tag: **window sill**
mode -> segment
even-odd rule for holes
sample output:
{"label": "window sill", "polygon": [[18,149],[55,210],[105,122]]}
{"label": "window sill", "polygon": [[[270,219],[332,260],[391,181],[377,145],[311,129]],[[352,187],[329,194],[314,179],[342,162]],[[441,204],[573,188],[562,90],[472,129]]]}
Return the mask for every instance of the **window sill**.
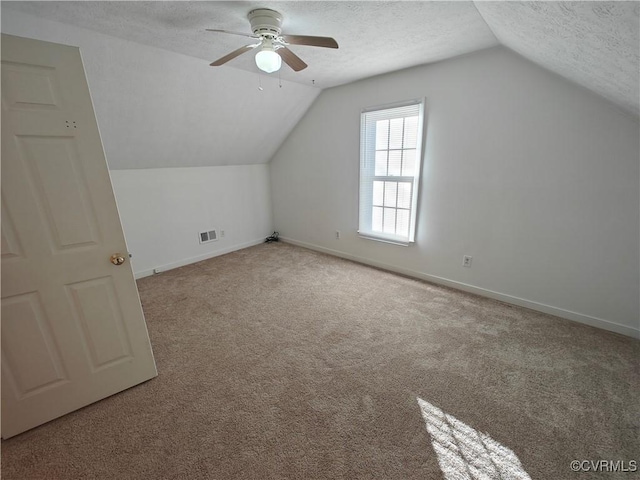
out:
{"label": "window sill", "polygon": [[365,234],[358,232],[358,237],[368,240],[376,241],[389,244],[408,247],[415,242],[410,241],[406,241],[394,239],[393,238],[377,236]]}

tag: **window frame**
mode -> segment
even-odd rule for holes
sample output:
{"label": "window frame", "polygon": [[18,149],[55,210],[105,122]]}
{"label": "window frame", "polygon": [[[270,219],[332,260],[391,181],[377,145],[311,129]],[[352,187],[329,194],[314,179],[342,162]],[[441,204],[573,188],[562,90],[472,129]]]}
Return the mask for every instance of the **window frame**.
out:
{"label": "window frame", "polygon": [[[358,203],[359,220],[357,233],[361,238],[404,246],[408,246],[414,243],[418,220],[418,210],[423,158],[425,138],[424,120],[425,98],[420,98],[365,108],[361,110],[360,132],[360,157]],[[401,175],[384,175],[375,175],[376,135],[368,135],[367,125],[371,125],[380,120],[391,120],[395,118],[410,118],[406,115],[394,115],[393,110],[417,105],[418,113],[418,118],[414,172],[413,176]],[[382,181],[386,189],[386,182],[393,182],[397,184],[411,182],[411,200],[409,214],[409,232],[407,236],[402,236],[372,231],[374,200],[373,190],[375,181]],[[372,113],[378,114],[373,120],[366,117]],[[410,150],[403,148],[395,149],[387,148],[387,152],[394,150]],[[395,211],[402,210],[396,202]],[[386,116],[384,111],[390,111]],[[362,188],[368,189],[365,193]]]}

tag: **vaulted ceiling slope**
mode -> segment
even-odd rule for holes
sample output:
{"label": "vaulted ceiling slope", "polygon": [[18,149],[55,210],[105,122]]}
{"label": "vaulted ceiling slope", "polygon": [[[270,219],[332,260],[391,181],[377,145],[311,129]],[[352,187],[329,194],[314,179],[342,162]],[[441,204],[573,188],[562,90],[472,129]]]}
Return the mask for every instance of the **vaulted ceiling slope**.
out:
{"label": "vaulted ceiling slope", "polygon": [[9,34],[80,47],[87,78],[108,164],[111,170],[261,164],[267,163],[319,94],[320,89],[232,68],[212,69],[202,60],[17,11],[5,9],[2,2],[2,32]]}
{"label": "vaulted ceiling slope", "polygon": [[639,112],[640,66],[639,58],[640,50],[640,2],[475,2],[477,9],[501,43],[532,61],[600,94],[638,116]]}
{"label": "vaulted ceiling slope", "polygon": [[[296,74],[286,67],[279,73],[283,79],[324,88],[340,85],[371,76],[431,62],[490,47],[500,43],[536,63],[604,96],[635,115],[639,115],[639,57],[640,3],[636,2],[387,2],[318,1],[202,2],[53,2],[1,2],[11,8],[209,61],[216,59],[248,42],[240,36],[206,32],[205,28],[217,28],[250,33],[247,12],[258,7],[276,9],[284,15],[283,29],[286,33],[331,36],[339,40],[340,50],[297,46],[293,49],[309,64],[308,68]],[[243,55],[231,61],[227,66],[255,72],[252,55]]]}

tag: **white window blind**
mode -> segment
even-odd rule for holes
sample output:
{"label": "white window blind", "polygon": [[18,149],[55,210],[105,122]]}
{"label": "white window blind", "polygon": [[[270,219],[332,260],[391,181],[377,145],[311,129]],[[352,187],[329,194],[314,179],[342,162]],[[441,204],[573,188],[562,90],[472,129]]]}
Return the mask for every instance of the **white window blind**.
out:
{"label": "white window blind", "polygon": [[414,242],[416,223],[417,195],[422,160],[423,101],[411,101],[394,106],[365,110],[361,116],[360,202],[359,209],[359,234],[364,237],[402,244]]}

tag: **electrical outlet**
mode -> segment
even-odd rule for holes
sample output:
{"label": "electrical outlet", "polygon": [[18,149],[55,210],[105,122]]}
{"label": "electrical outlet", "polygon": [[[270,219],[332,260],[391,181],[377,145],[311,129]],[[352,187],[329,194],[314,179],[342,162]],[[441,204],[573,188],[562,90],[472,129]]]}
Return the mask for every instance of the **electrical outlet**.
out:
{"label": "electrical outlet", "polygon": [[341,233],[340,231],[336,231],[335,234],[336,239],[340,239],[341,237]]}
{"label": "electrical outlet", "polygon": [[223,237],[225,237],[225,231],[223,230],[220,231],[220,236]]}
{"label": "electrical outlet", "polygon": [[463,257],[463,261],[462,266],[465,267],[471,267],[472,260],[472,256],[466,255],[464,256]]}

